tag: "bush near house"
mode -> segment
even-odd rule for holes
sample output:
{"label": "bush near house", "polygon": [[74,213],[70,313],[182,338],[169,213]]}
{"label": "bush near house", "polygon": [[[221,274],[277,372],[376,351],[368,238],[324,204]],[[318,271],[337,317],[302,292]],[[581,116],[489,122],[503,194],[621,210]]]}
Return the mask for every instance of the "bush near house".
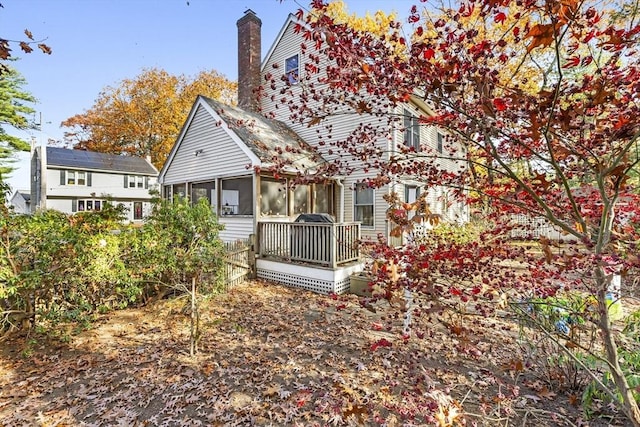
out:
{"label": "bush near house", "polygon": [[16,215],[3,209],[0,219],[0,336],[19,329],[28,329],[34,326],[53,327],[61,322],[90,320],[94,313],[141,303],[182,282],[188,282],[193,278],[207,283],[200,290],[211,292],[221,289],[221,276],[223,257],[223,244],[218,238],[220,227],[214,214],[206,204],[191,205],[184,200],[173,203],[158,201],[147,223],[141,229],[122,224],[122,210],[108,203],[99,212],[85,212],[70,216],[52,210],[38,212],[31,216]]}

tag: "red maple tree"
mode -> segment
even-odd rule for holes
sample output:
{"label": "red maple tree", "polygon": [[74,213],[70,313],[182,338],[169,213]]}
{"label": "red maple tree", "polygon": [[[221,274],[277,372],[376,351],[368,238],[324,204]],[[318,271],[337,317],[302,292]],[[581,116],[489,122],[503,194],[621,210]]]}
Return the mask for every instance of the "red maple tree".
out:
{"label": "red maple tree", "polygon": [[[573,0],[531,0],[519,1],[471,0],[440,10],[436,17],[413,6],[406,26],[394,22],[384,35],[364,33],[330,17],[324,1],[316,0],[309,13],[299,12],[300,23],[296,28],[306,41],[301,46],[306,65],[297,87],[290,87],[274,73],[267,74],[265,87],[280,88],[275,98],[288,107],[290,121],[318,128],[318,149],[330,159],[326,171],[345,176],[360,167],[369,173],[368,184],[379,186],[409,177],[430,186],[446,186],[458,197],[477,207],[489,229],[470,243],[453,243],[436,239],[395,248],[383,241],[374,249],[380,262],[378,290],[390,298],[400,290],[409,289],[431,302],[420,309],[427,314],[436,310],[446,297],[474,302],[477,312],[488,312],[501,297],[509,300],[554,295],[560,288],[585,291],[597,299],[596,323],[600,329],[607,365],[622,400],[622,409],[635,426],[640,425],[640,410],[621,365],[606,299],[614,272],[629,273],[638,267],[638,197],[629,179],[638,163],[637,145],[640,132],[640,28],[633,19],[616,19],[593,3]],[[443,149],[420,151],[404,146],[389,152],[380,149],[379,140],[390,140],[394,130],[403,130],[403,117],[398,108],[406,102],[420,103],[427,114],[420,118],[420,125],[437,127],[446,133]],[[566,241],[561,250],[551,251],[549,239],[540,239],[542,251],[537,254],[509,241],[513,217],[520,214],[543,219],[562,232]],[[403,233],[419,220],[434,220],[422,201],[409,205],[391,196],[390,218]],[[349,136],[332,137],[331,115],[348,114],[379,118],[356,123]]]}

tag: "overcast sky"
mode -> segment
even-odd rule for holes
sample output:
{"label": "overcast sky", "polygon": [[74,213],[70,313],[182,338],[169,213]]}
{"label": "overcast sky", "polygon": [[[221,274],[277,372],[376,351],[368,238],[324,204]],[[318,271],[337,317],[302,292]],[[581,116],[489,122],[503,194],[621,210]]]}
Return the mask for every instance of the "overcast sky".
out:
{"label": "overcast sky", "polygon": [[[24,40],[24,30],[28,28],[37,40],[44,39],[54,52],[49,56],[36,51],[26,56],[14,46],[13,54],[21,59],[13,64],[28,82],[26,89],[38,99],[35,121],[42,119],[42,132],[23,132],[16,134],[26,139],[35,138],[38,144],[45,145],[48,139],[61,140],[64,132],[59,123],[72,116],[83,113],[92,106],[100,91],[107,86],[117,86],[122,79],[136,77],[144,68],[159,67],[173,74],[194,75],[201,71],[214,69],[232,80],[237,80],[237,58],[236,51],[237,31],[236,22],[249,7],[262,19],[262,54],[267,52],[289,14],[308,5],[308,0],[40,0],[0,0],[0,37],[12,40]],[[405,17],[412,4],[419,4],[420,0],[346,0],[349,11],[363,14],[367,11],[394,10]],[[20,169],[8,180],[13,189],[29,189],[28,154],[20,154]]]}

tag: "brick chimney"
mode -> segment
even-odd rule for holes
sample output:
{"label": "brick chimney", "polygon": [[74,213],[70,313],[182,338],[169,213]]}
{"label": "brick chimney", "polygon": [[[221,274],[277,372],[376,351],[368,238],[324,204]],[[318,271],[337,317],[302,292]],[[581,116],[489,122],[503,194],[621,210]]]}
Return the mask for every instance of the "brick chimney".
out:
{"label": "brick chimney", "polygon": [[244,16],[237,21],[238,34],[238,103],[240,107],[253,111],[259,111],[259,104],[256,91],[260,84],[261,46],[261,21],[251,9],[247,9],[244,13]]}

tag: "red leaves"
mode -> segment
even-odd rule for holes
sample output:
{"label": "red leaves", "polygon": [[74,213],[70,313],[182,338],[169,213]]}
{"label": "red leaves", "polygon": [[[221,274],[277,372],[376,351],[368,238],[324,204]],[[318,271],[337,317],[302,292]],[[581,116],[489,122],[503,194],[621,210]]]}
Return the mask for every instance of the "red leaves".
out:
{"label": "red leaves", "polygon": [[505,22],[506,18],[507,18],[505,13],[501,12],[498,12],[494,17],[494,21],[501,24]]}
{"label": "red leaves", "polygon": [[451,287],[449,291],[450,291],[451,295],[460,296],[464,293],[459,289],[455,287]]}
{"label": "red leaves", "polygon": [[581,60],[580,56],[576,55],[572,57],[567,59],[567,62],[561,67],[566,68],[572,68],[577,66],[580,65],[581,61]]}
{"label": "red leaves", "polygon": [[370,350],[373,351],[374,351],[381,347],[391,347],[392,345],[392,343],[386,339],[384,338],[382,338],[371,345]]}
{"label": "red leaves", "polygon": [[502,98],[496,98],[494,99],[493,100],[493,105],[497,111],[504,111],[507,109],[507,105],[506,101]]}
{"label": "red leaves", "polygon": [[425,60],[429,60],[434,58],[435,54],[435,50],[432,48],[428,48],[423,51],[423,57]]}

